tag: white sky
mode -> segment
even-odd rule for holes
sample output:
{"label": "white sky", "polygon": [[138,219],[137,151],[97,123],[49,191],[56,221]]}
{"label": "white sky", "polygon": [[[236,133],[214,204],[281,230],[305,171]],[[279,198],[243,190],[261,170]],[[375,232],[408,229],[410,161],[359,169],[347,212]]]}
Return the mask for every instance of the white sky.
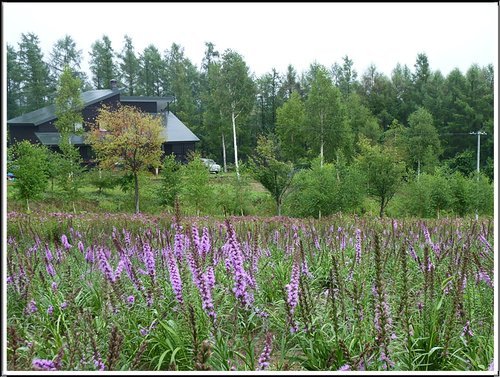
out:
{"label": "white sky", "polygon": [[7,43],[17,47],[21,33],[33,32],[39,36],[45,60],[56,41],[68,33],[76,42],[77,48],[83,50],[83,68],[87,70],[91,44],[105,34],[110,37],[115,52],[121,51],[125,33],[132,37],[137,55],[151,42],[163,53],[174,42],[185,48],[185,54],[196,66],[200,66],[207,41],[213,42],[220,53],[229,47],[240,53],[253,73],[260,75],[270,71],[273,67],[283,74],[288,64],[292,63],[299,73],[306,70],[314,60],[329,67],[347,54],[354,62],[354,67],[360,76],[372,62],[378,70],[389,76],[396,63],[407,64],[413,71],[417,53],[426,52],[432,70],[439,70],[445,75],[457,67],[464,73],[474,63],[484,66],[491,63],[497,70],[498,52],[498,5],[494,3],[402,3],[398,4],[382,3],[351,4],[347,3],[89,3],[2,3],[3,51]]}

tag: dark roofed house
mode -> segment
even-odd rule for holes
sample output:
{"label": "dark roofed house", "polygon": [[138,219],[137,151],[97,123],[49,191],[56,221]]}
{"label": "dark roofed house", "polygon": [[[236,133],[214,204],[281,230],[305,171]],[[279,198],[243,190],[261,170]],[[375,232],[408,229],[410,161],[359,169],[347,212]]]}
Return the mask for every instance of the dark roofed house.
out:
{"label": "dark roofed house", "polygon": [[[161,147],[166,154],[174,154],[178,161],[186,162],[188,153],[195,150],[195,143],[199,141],[198,137],[169,110],[169,105],[173,100],[174,96],[160,97],[141,97],[137,96],[131,97],[121,96],[121,92],[112,86],[113,89],[85,91],[81,95],[83,106],[82,115],[84,123],[82,126],[84,130],[88,130],[90,126],[96,119],[99,108],[105,105],[115,109],[119,104],[137,107],[141,111],[162,116],[164,120],[164,134],[166,141]],[[57,119],[55,115],[55,106],[51,105],[22,115],[7,121],[9,136],[9,144],[24,140],[45,145],[52,149],[58,149],[60,135],[54,124]],[[90,145],[86,144],[84,136],[71,135],[71,143],[78,147],[85,163],[92,163],[92,151]]]}

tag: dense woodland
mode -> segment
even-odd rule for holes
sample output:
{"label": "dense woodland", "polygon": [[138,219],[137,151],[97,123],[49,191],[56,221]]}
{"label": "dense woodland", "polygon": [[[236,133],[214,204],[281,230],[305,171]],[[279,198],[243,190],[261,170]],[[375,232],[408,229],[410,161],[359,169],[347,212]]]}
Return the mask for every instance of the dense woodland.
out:
{"label": "dense woodland", "polygon": [[[493,65],[482,67],[472,64],[466,73],[456,69],[445,76],[438,70],[432,70],[431,63],[425,53],[417,54],[414,67],[396,63],[390,77],[383,74],[373,65],[360,75],[354,68],[355,63],[347,56],[327,67],[312,62],[308,71],[299,73],[291,63],[286,72],[272,71],[256,78],[242,56],[234,50],[219,52],[213,43],[207,43],[203,62],[192,62],[184,55],[183,47],[174,43],[163,52],[151,44],[142,51],[135,51],[131,36],[124,36],[123,46],[113,46],[107,35],[95,41],[90,52],[80,50],[68,34],[55,43],[48,57],[43,55],[37,34],[23,34],[18,46],[7,45],[7,73],[8,119],[53,103],[59,76],[67,63],[82,80],[82,90],[109,88],[111,78],[118,78],[125,95],[160,96],[174,94],[176,99],[171,110],[202,139],[200,145],[202,153],[222,163],[222,136],[229,156],[232,152],[231,121],[231,106],[236,105],[239,152],[239,157],[245,161],[255,148],[258,134],[275,134],[281,144],[283,155],[296,163],[320,153],[317,127],[323,127],[326,161],[333,161],[340,149],[348,160],[356,154],[359,139],[362,135],[377,144],[397,140],[400,131],[411,126],[410,115],[420,108],[425,109],[424,116],[431,116],[429,129],[416,130],[412,144],[421,137],[429,148],[427,165],[422,161],[422,170],[430,169],[438,162],[446,162],[453,168],[469,174],[476,168],[477,137],[468,133],[480,130],[486,131],[481,143],[481,167],[491,178],[493,173],[493,108],[494,76]],[[80,70],[84,53],[90,55],[91,78]],[[234,94],[222,89],[233,88],[237,97],[228,98]],[[320,125],[319,117],[324,118],[324,125]],[[412,167],[417,171],[417,161]]]}

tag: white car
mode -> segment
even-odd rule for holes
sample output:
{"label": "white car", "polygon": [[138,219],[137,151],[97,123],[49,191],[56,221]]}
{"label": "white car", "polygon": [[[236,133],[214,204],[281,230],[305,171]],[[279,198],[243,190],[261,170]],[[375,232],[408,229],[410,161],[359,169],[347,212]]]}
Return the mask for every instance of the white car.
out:
{"label": "white car", "polygon": [[221,170],[221,166],[217,164],[214,160],[205,158],[201,158],[201,159],[204,164],[209,170],[210,173],[214,173],[218,174]]}

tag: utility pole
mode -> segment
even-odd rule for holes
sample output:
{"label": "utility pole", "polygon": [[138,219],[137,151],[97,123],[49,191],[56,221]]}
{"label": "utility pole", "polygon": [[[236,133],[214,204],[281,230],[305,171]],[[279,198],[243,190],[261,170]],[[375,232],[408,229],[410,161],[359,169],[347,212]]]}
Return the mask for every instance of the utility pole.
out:
{"label": "utility pole", "polygon": [[[479,183],[480,163],[480,136],[482,135],[486,135],[486,132],[482,131],[478,131],[476,132],[470,132],[469,134],[478,136],[477,143],[477,182]],[[478,210],[476,207],[476,220],[478,220]],[[478,193],[476,193],[476,196],[478,196]]]}

